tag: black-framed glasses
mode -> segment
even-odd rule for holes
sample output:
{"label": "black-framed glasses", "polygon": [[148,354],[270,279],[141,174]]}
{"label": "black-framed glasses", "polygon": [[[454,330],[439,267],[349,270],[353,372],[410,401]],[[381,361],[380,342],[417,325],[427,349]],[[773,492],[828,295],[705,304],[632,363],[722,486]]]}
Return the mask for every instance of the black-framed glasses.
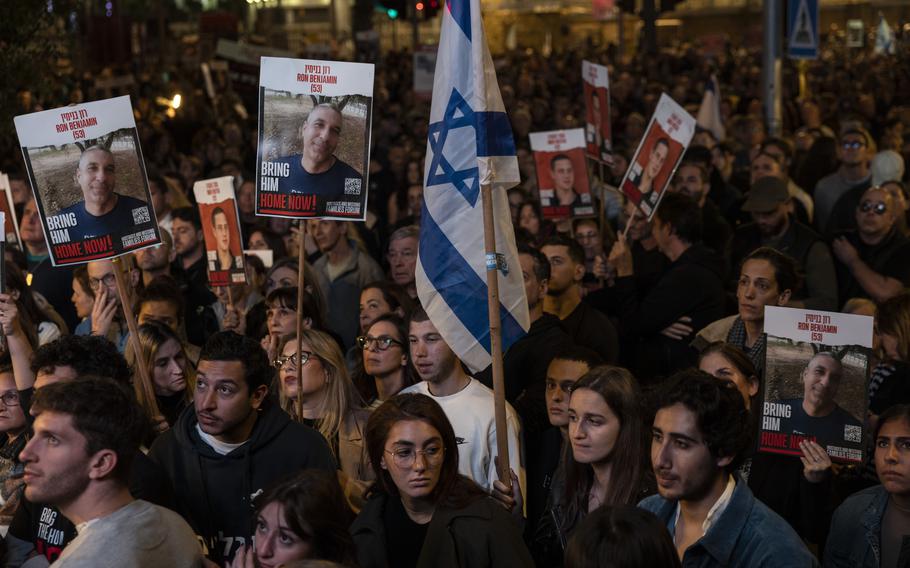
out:
{"label": "black-framed glasses", "polygon": [[310,352],[306,351],[302,351],[302,352],[289,355],[279,355],[273,362],[274,366],[279,369],[289,363],[292,367],[296,367],[298,364],[303,365],[314,355]]}
{"label": "black-framed glasses", "polygon": [[434,445],[421,450],[403,447],[392,450],[385,450],[385,452],[391,455],[396,466],[403,469],[411,468],[415,462],[418,454],[422,454],[428,466],[434,466],[440,463],[444,456],[444,447],[440,445]]}
{"label": "black-framed glasses", "polygon": [[367,335],[365,336],[358,336],[356,339],[358,346],[362,349],[366,349],[374,345],[377,350],[384,351],[390,348],[394,344],[404,348],[403,343],[391,337],[387,336],[374,337]]}
{"label": "black-framed glasses", "polygon": [[873,212],[877,215],[881,215],[885,214],[888,210],[887,204],[881,201],[877,202],[867,200],[862,202],[859,206],[860,211],[864,213]]}
{"label": "black-framed glasses", "polygon": [[851,149],[856,150],[865,146],[865,142],[859,141],[845,141],[841,143],[843,149],[847,150]]}
{"label": "black-framed glasses", "polygon": [[0,398],[5,406],[20,406],[20,398],[18,392],[14,391],[9,391],[0,395]]}
{"label": "black-framed glasses", "polygon": [[113,273],[109,273],[104,276],[100,279],[96,278],[90,278],[89,280],[90,288],[93,290],[97,290],[102,283],[107,287],[110,287],[114,285],[116,281],[116,277]]}

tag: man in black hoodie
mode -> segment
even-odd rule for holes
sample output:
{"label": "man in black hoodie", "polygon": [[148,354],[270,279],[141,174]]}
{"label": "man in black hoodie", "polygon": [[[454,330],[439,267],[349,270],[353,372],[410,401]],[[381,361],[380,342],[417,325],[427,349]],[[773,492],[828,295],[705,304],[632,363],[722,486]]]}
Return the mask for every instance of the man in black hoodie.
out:
{"label": "man in black hoodie", "polygon": [[336,465],[328,444],[320,434],[305,425],[294,422],[279,407],[268,400],[268,391],[273,372],[264,350],[253,340],[229,331],[215,334],[207,342],[200,356],[193,410],[188,408],[180,415],[175,427],[156,439],[148,455],[166,471],[175,489],[177,510],[190,524],[204,544],[207,556],[220,565],[231,559],[236,550],[249,542],[253,527],[251,502],[254,496],[280,477],[309,468],[335,471]]}
{"label": "man in black hoodie", "polygon": [[678,340],[660,332],[684,316],[690,318],[693,329],[700,329],[724,315],[723,260],[714,252],[702,244],[702,218],[697,203],[687,196],[679,193],[666,194],[653,218],[652,232],[660,250],[671,262],[667,271],[649,293],[640,298],[636,292],[633,262],[629,247],[621,239],[614,244],[609,260],[616,270],[614,293],[618,298],[620,324],[623,332],[640,338],[636,354],[636,375],[645,380],[661,377],[694,364],[694,354],[688,346],[692,339],[692,333]]}

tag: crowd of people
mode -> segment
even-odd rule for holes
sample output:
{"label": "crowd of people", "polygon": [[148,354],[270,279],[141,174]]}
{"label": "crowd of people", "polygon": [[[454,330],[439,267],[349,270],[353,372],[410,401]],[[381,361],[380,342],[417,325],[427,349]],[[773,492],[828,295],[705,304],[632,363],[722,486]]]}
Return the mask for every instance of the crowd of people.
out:
{"label": "crowd of people", "polygon": [[[214,100],[204,94],[199,72],[188,65],[173,69],[167,83],[145,76],[131,93],[162,242],[115,263],[100,259],[75,268],[52,267],[34,196],[15,155],[5,155],[23,248],[7,247],[0,315],[4,341],[0,370],[0,524],[7,566],[346,566],[359,568],[453,566],[905,566],[910,523],[910,231],[906,159],[910,159],[910,66],[905,52],[892,56],[829,53],[807,67],[807,95],[797,98],[795,66],[785,65],[784,134],[769,136],[761,115],[758,52],[735,48],[710,57],[693,46],[618,62],[613,51],[592,46],[549,55],[512,51],[496,58],[500,87],[515,138],[522,183],[508,192],[532,327],[504,355],[510,478],[499,480],[491,369],[471,375],[421,306],[414,277],[419,248],[428,105],[411,91],[411,54],[388,52],[377,67],[366,223],[255,216],[256,118],[243,92],[218,75]],[[876,317],[864,464],[834,465],[823,446],[807,439],[796,457],[757,452],[758,415],[765,381],[765,306],[839,311]],[[528,139],[529,132],[583,126],[580,64],[584,57],[610,65],[613,165],[590,165],[595,208],[604,218],[544,219]],[[662,90],[694,113],[711,73],[719,79],[726,136],[699,128],[651,221],[616,190]],[[255,254],[245,254],[246,283],[209,287],[202,224],[191,190],[195,181],[227,175],[234,179],[245,250],[271,250],[271,266]],[[59,100],[20,96],[23,112],[112,95],[73,78]],[[187,93],[175,118],[166,118],[154,107],[156,94]],[[131,339],[121,296],[137,318],[138,336]],[[127,289],[117,291],[118,269]]]}

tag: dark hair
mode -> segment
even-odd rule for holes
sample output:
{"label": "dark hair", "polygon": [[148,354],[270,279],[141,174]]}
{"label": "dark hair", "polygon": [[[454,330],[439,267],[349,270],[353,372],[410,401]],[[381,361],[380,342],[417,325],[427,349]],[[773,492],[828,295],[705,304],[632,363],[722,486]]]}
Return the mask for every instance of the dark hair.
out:
{"label": "dark hair", "polygon": [[[408,345],[408,325],[403,318],[394,313],[378,316],[369,327],[381,322],[388,322],[393,326],[398,335],[398,340],[402,342],[402,350],[408,361],[403,370],[403,381],[406,386],[414,385],[419,380],[413,368]],[[378,395],[374,378],[365,372],[361,350],[357,366],[352,373],[352,380],[356,389],[364,401],[372,401],[377,399]]]}
{"label": "dark hair", "polygon": [[215,222],[215,216],[219,214],[220,214],[224,215],[227,219],[227,215],[223,208],[219,206],[217,206],[212,210],[211,217],[211,221],[214,226]]}
{"label": "dark hair", "polygon": [[707,356],[713,353],[718,353],[726,359],[742,374],[747,378],[751,377],[758,381],[759,377],[755,366],[745,353],[738,347],[724,341],[715,341],[706,346],[699,354],[698,360],[699,362]]}
{"label": "dark hair", "polygon": [[652,513],[633,505],[602,506],[588,515],[573,532],[566,549],[564,568],[643,568],[651,566],[666,568],[679,567],[680,563],[674,544],[665,525]]}
{"label": "dark hair", "polygon": [[[641,487],[642,479],[647,468],[642,410],[640,404],[641,394],[634,376],[624,368],[606,365],[593,368],[572,386],[572,394],[582,389],[587,389],[599,394],[619,421],[620,431],[609,460],[612,464],[610,481],[603,498],[603,504],[634,504]],[[594,481],[593,469],[590,464],[581,464],[573,459],[567,459],[566,470],[565,501],[567,505],[567,518],[579,518],[587,513],[590,491]]]}
{"label": "dark hair", "polygon": [[92,298],[95,299],[95,294],[91,287],[86,265],[83,264],[76,267],[73,271],[73,280],[78,282],[83,291]]}
{"label": "dark hair", "polygon": [[273,484],[257,497],[254,502],[258,516],[267,505],[277,502],[281,505],[287,528],[311,547],[309,558],[333,561],[346,565],[356,565],[355,545],[348,530],[355,517],[346,500],[335,473],[320,470],[308,469],[283,478]]}
{"label": "dark hair", "polygon": [[178,318],[179,322],[183,322],[185,313],[184,295],[180,291],[178,284],[172,277],[165,275],[156,277],[139,292],[136,300],[134,310],[137,315],[141,311],[141,307],[148,302],[169,302],[177,307]]}
{"label": "dark hair", "polygon": [[666,193],[654,215],[663,223],[670,225],[678,238],[688,244],[695,244],[701,242],[703,229],[702,222],[702,213],[696,202],[686,195],[681,193]]}
{"label": "dark hair", "polygon": [[147,177],[150,184],[154,183],[162,194],[169,192],[169,187],[166,182],[163,176],[157,171],[149,171]]}
{"label": "dark hair", "polygon": [[420,303],[416,303],[413,308],[408,315],[407,323],[409,329],[412,323],[418,322],[431,321],[427,313],[424,308]]}
{"label": "dark hair", "polygon": [[888,422],[897,421],[904,421],[910,424],[910,404],[896,404],[889,407],[880,415],[876,425],[873,437],[873,441],[877,438],[883,425]]}
{"label": "dark hair", "polygon": [[[265,303],[267,308],[278,306],[284,307],[294,311],[298,311],[298,286],[284,288],[277,288],[271,291],[266,298]],[[312,323],[311,326],[315,329],[324,331],[327,329],[321,314],[314,301],[313,297],[310,293],[305,291],[303,295],[303,304],[301,312],[301,317],[310,319]]]}
{"label": "dark hair", "polygon": [[41,370],[61,366],[71,366],[80,377],[87,376],[104,378],[112,380],[124,387],[130,388],[131,370],[124,357],[113,343],[101,336],[91,336],[65,335],[47,344],[40,346],[34,353],[31,363],[31,370],[36,373]]}
{"label": "dark hair", "polygon": [[199,357],[200,362],[205,361],[238,361],[242,363],[244,370],[244,376],[250,396],[261,385],[269,385],[274,374],[274,370],[269,361],[265,350],[254,340],[231,331],[224,331],[213,334],[206,342]]}
{"label": "dark hair", "polygon": [[760,152],[767,154],[766,149],[770,146],[778,148],[782,151],[785,160],[789,163],[792,159],[794,152],[793,144],[789,141],[783,138],[777,137],[769,137],[763,141],[760,147]]}
{"label": "dark hair", "polygon": [[771,247],[764,246],[756,249],[744,258],[740,265],[740,273],[745,263],[750,260],[764,260],[770,263],[775,272],[775,278],[779,292],[790,290],[792,294],[797,292],[801,285],[802,281],[799,264],[794,258]]}
{"label": "dark hair", "polygon": [[709,181],[709,175],[708,170],[701,162],[692,160],[683,160],[677,170],[677,172],[683,167],[691,167],[696,168],[699,173],[699,176],[703,184],[707,184]]}
{"label": "dark hair", "polygon": [[384,280],[379,280],[368,283],[361,288],[360,294],[369,289],[374,289],[379,290],[384,300],[393,311],[400,308],[403,314],[408,314],[411,310],[414,302],[407,293],[405,289],[396,283]]}
{"label": "dark hair", "polygon": [[[19,297],[15,300],[19,314],[23,319],[23,328],[28,336],[42,322],[49,321],[59,325],[63,324],[62,320],[59,324],[51,315],[40,307],[35,301],[31,287],[28,285],[25,273],[15,263],[5,263],[6,271],[5,277],[6,293],[10,293],[15,290],[19,292]],[[68,330],[64,327],[60,327],[61,334],[65,334]],[[37,334],[32,345],[37,345]]]}
{"label": "dark hair", "polygon": [[562,246],[567,247],[569,256],[574,263],[578,264],[585,264],[585,255],[584,250],[576,240],[560,235],[555,235],[545,240],[540,249],[547,246]]}
{"label": "dark hair", "polygon": [[910,362],[910,292],[905,291],[879,304],[876,316],[876,324],[879,334],[886,334],[896,338],[898,354],[904,362]]}
{"label": "dark hair", "polygon": [[[269,249],[273,251],[273,258],[278,259],[284,259],[287,255],[287,249],[284,240],[276,233],[267,227],[261,225],[257,225],[248,229],[247,233],[250,237],[255,233],[261,233],[263,240],[268,244]],[[254,179],[250,179],[251,183],[255,183]]]}
{"label": "dark hair", "polygon": [[202,228],[201,220],[197,208],[188,206],[186,207],[176,208],[171,211],[172,217],[174,219],[179,219],[185,222],[192,224],[196,230],[201,230]]}
{"label": "dark hair", "polygon": [[403,421],[423,421],[438,431],[442,439],[444,450],[443,460],[437,485],[430,494],[435,503],[445,503],[455,508],[460,508],[471,502],[485,497],[486,493],[477,484],[458,473],[458,447],[454,431],[445,413],[438,403],[427,395],[415,393],[397,395],[387,400],[370,415],[364,432],[365,444],[372,466],[376,475],[376,481],[371,487],[368,493],[378,492],[397,497],[399,492],[388,471],[382,468],[381,462],[385,452],[385,445],[392,427],[397,423]]}
{"label": "dark hair", "polygon": [[554,167],[556,162],[562,160],[566,160],[571,162],[571,158],[567,154],[561,153],[552,157],[550,161],[550,169],[552,170]]}
{"label": "dark hair", "polygon": [[729,457],[733,459],[726,467],[727,472],[732,472],[738,467],[750,445],[751,433],[749,415],[743,404],[742,396],[732,383],[718,379],[705,372],[695,369],[688,369],[674,374],[667,382],[667,386],[658,393],[657,411],[680,403],[696,415],[696,424],[712,456],[716,458]]}
{"label": "dark hair", "polygon": [[605,362],[600,354],[590,348],[571,343],[556,351],[552,360],[562,360],[587,364],[589,370],[604,364]]}
{"label": "dark hair", "polygon": [[533,272],[535,277],[539,283],[549,279],[551,274],[551,266],[546,256],[544,255],[538,250],[526,245],[522,245],[518,247],[518,255],[524,254],[530,256],[533,262]]}
{"label": "dark hair", "polygon": [[[682,164],[699,164],[707,171],[711,171],[713,159],[712,150],[702,145],[693,145],[688,147],[683,155]],[[710,130],[699,130],[707,133],[717,142],[713,134]]]}
{"label": "dark hair", "polygon": [[135,402],[121,386],[108,379],[100,378],[80,378],[75,380],[53,383],[36,390],[30,410],[36,417],[45,410],[70,415],[74,428],[86,438],[86,453],[90,456],[104,449],[113,450],[117,455],[117,463],[112,473],[113,478],[124,484],[128,482],[132,460],[138,450],[147,425],[144,414],[140,411]]}

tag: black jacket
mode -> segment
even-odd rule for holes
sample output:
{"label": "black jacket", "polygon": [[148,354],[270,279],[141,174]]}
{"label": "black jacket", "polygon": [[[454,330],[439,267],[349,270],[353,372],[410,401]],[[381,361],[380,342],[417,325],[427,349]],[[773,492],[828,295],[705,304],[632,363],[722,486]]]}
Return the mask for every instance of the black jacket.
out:
{"label": "black jacket", "polygon": [[[416,568],[491,568],[496,567],[523,568],[535,565],[522,539],[520,530],[516,522],[504,508],[488,497],[482,497],[462,509],[454,509],[438,504],[429,526]],[[350,528],[357,550],[359,568],[402,568],[388,566],[383,511],[389,499],[396,498],[383,494],[378,494],[369,500]]]}
{"label": "black jacket", "polygon": [[688,346],[694,337],[694,333],[681,340],[675,340],[662,336],[659,332],[685,315],[693,319],[689,325],[696,331],[724,316],[723,260],[709,248],[700,243],[691,246],[672,263],[662,278],[646,296],[638,298],[634,277],[617,277],[614,289],[619,298],[619,316],[623,333],[639,337],[639,343],[636,352],[636,367],[640,375],[645,379],[663,376],[693,363],[693,354]]}
{"label": "black jacket", "polygon": [[250,438],[243,446],[223,457],[202,441],[197,431],[197,418],[193,407],[188,407],[180,416],[175,427],[160,436],[152,446],[149,456],[165,470],[175,490],[178,511],[201,538],[208,549],[207,555],[220,564],[231,557],[240,545],[248,543],[252,530],[252,496],[282,477],[311,467],[335,472],[336,464],[326,440],[313,429],[293,421],[276,405],[267,400],[254,426]]}

